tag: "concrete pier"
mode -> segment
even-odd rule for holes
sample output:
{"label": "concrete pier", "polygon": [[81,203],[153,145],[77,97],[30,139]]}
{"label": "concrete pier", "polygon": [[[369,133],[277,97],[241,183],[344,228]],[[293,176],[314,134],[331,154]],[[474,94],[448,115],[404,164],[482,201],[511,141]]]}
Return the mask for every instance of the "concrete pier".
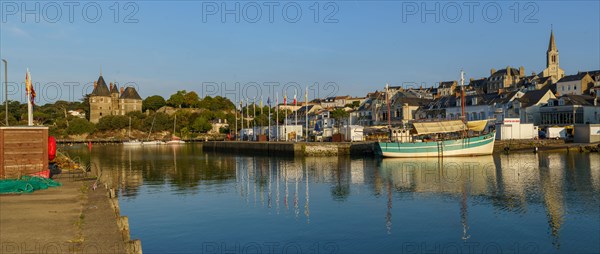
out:
{"label": "concrete pier", "polygon": [[301,142],[256,142],[234,141],[211,141],[202,143],[204,151],[228,152],[242,154],[257,154],[283,156],[329,156],[352,155],[360,156],[365,155],[374,155],[376,150],[376,142],[345,142],[341,143]]}

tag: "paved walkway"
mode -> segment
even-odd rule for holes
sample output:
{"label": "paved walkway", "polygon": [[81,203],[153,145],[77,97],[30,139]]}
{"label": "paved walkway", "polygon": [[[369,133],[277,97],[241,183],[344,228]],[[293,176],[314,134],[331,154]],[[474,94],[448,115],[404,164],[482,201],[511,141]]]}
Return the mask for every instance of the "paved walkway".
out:
{"label": "paved walkway", "polygon": [[105,189],[100,185],[95,191],[90,188],[94,180],[75,179],[65,175],[59,175],[57,181],[61,182],[63,186],[37,191],[31,194],[0,195],[0,253],[124,253],[124,244],[117,226],[115,213],[109,204]]}

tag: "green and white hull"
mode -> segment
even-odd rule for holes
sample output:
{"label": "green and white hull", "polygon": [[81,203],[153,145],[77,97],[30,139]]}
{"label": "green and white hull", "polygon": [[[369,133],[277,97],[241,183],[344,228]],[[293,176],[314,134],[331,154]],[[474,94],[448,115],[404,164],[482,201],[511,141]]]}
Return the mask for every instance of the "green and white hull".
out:
{"label": "green and white hull", "polygon": [[437,157],[462,156],[489,155],[493,153],[495,138],[495,131],[488,134],[480,136],[461,139],[425,142],[406,143],[390,142],[379,142],[378,144],[384,157],[408,158],[425,157]]}

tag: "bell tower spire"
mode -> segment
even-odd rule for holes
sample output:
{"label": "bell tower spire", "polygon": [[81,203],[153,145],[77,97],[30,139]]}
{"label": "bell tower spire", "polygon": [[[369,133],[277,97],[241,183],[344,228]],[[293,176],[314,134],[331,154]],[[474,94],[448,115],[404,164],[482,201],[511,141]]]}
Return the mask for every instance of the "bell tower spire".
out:
{"label": "bell tower spire", "polygon": [[559,52],[556,45],[555,38],[552,25],[551,27],[551,32],[548,47],[546,54],[547,60],[546,68],[543,72],[543,77],[552,77],[556,82],[564,76],[564,72],[559,66]]}
{"label": "bell tower spire", "polygon": [[551,29],[550,41],[549,42],[548,51],[546,52],[557,51],[557,49],[554,36],[553,29]]}

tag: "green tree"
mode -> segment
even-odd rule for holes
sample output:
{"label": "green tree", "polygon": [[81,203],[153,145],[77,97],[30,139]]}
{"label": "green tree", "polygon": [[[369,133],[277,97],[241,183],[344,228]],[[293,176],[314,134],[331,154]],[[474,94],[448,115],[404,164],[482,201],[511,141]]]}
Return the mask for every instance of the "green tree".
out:
{"label": "green tree", "polygon": [[174,94],[170,96],[170,97],[167,101],[167,105],[178,108],[181,108],[185,101],[184,94],[185,96],[186,92],[185,90],[182,90],[178,91]]}
{"label": "green tree", "polygon": [[143,100],[142,104],[142,108],[145,113],[146,110],[150,110],[155,111],[162,107],[166,105],[166,103],[165,99],[161,96],[157,95],[152,95],[154,96],[150,96]]}
{"label": "green tree", "polygon": [[105,116],[101,118],[96,126],[96,129],[100,131],[106,131],[111,130],[124,129],[129,127],[129,117],[125,116],[117,115],[112,115],[110,116]]}
{"label": "green tree", "polygon": [[184,100],[183,107],[192,108],[198,106],[199,102],[199,97],[196,92],[192,91],[190,91],[184,95]]}
{"label": "green tree", "polygon": [[330,112],[330,117],[335,119],[335,125],[339,128],[343,119],[347,118],[349,116],[349,112],[346,111],[340,108],[338,108]]}
{"label": "green tree", "polygon": [[70,119],[67,129],[67,134],[72,135],[77,135],[84,134],[89,133],[87,134],[94,132],[95,128],[94,124],[82,118],[75,118],[71,120]]}
{"label": "green tree", "polygon": [[212,129],[212,125],[210,123],[206,118],[202,117],[197,117],[199,118],[196,118],[191,127],[192,127],[192,129],[198,132],[202,132],[203,133],[207,132]]}
{"label": "green tree", "polygon": [[81,107],[84,109],[86,118],[88,121],[90,118],[90,109],[89,98],[89,94],[86,94],[81,100]]}

